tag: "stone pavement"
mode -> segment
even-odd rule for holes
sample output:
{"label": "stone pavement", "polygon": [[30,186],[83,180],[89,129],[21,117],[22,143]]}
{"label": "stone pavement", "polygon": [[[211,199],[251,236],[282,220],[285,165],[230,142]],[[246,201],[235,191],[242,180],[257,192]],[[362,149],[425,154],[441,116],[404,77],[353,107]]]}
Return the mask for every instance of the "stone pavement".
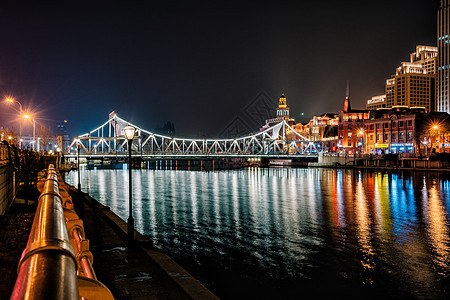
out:
{"label": "stone pavement", "polygon": [[93,267],[99,281],[106,285],[116,299],[219,299],[164,253],[152,246],[152,241],[136,232],[136,243],[134,247],[127,247],[127,224],[105,206],[101,204],[86,194],[79,195],[74,187],[67,186],[67,190],[71,196],[74,203],[74,208],[79,218],[83,220],[86,238],[90,243],[90,250],[93,255]]}
{"label": "stone pavement", "polygon": [[17,276],[17,269],[21,255],[26,246],[31,227],[33,222],[36,206],[27,206],[19,204],[13,204],[8,213],[4,215],[0,216],[0,272],[1,276],[0,285],[0,299],[9,299],[13,289]]}

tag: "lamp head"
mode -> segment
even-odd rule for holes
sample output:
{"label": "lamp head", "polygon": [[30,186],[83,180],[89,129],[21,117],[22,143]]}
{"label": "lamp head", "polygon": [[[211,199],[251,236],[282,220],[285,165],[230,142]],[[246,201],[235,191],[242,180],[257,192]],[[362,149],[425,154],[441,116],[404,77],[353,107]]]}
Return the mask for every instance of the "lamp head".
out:
{"label": "lamp head", "polygon": [[123,130],[124,135],[127,140],[132,140],[134,138],[136,129],[132,126],[126,126]]}

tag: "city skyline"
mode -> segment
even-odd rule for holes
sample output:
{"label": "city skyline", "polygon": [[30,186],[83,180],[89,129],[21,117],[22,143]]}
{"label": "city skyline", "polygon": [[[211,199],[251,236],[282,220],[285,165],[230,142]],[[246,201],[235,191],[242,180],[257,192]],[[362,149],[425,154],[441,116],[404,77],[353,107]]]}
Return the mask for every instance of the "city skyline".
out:
{"label": "city skyline", "polygon": [[[2,19],[2,33],[6,47],[1,51],[0,72],[1,94],[15,97],[37,110],[44,120],[61,121],[67,119],[74,134],[81,134],[96,126],[113,110],[132,122],[151,129],[170,121],[174,123],[178,135],[216,135],[249,103],[262,91],[272,98],[275,109],[279,94],[284,92],[291,108],[291,115],[298,120],[302,112],[308,118],[330,111],[336,113],[342,108],[347,80],[350,80],[350,97],[354,107],[364,108],[368,98],[384,93],[385,79],[391,76],[392,72],[417,45],[437,46],[436,26],[439,1],[418,1],[382,1],[375,4],[335,3],[331,1],[296,6],[291,4],[269,5],[265,4],[237,6],[230,4],[182,4],[172,7],[161,4],[151,7],[132,3],[106,7],[52,6],[47,7],[3,5],[7,16]],[[1,117],[12,127],[16,124],[11,119],[12,109],[3,105]]]}

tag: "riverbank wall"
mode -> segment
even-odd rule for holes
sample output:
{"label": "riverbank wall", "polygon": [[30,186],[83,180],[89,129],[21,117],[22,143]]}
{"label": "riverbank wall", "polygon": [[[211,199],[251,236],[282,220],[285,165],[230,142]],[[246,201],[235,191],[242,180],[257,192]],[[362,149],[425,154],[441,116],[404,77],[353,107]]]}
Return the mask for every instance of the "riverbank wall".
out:
{"label": "riverbank wall", "polygon": [[403,170],[420,171],[446,171],[450,172],[450,161],[446,160],[437,160],[433,157],[403,157],[395,155],[380,155],[376,156],[362,155],[360,156],[356,155],[352,156],[348,155],[319,155],[317,162],[312,162],[308,163],[308,167],[346,168],[369,169]]}

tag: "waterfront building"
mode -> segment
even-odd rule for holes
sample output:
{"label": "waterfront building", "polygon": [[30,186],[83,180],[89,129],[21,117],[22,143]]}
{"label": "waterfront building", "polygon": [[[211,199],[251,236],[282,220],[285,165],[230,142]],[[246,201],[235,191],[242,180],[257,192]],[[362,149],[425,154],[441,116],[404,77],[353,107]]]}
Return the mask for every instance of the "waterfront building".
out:
{"label": "waterfront building", "polygon": [[304,126],[303,132],[311,141],[318,142],[322,142],[318,144],[321,151],[326,152],[336,152],[338,140],[338,135],[339,115],[335,113],[325,113],[319,116],[315,116],[306,124]]}
{"label": "waterfront building", "polygon": [[445,112],[431,112],[423,115],[418,115],[416,123],[416,130],[415,134],[420,142],[419,144],[423,149],[420,153],[434,153],[438,152],[443,153],[450,153],[450,115]]}
{"label": "waterfront building", "polygon": [[404,107],[411,108],[424,108],[428,111],[434,111],[436,95],[436,70],[437,48],[428,46],[416,46],[416,52],[410,55],[410,62],[402,62],[400,66],[396,69],[396,74],[386,81],[386,108]]}
{"label": "waterfront building", "polygon": [[425,154],[437,152],[450,152],[450,115],[442,112],[428,112],[423,108],[415,108],[398,107],[391,109],[380,109],[371,111],[369,119],[365,120],[364,129],[364,136],[366,153],[373,154],[406,153]]}
{"label": "waterfront building", "polygon": [[437,18],[438,22],[437,31],[438,35],[437,39],[438,45],[438,53],[439,51],[437,62],[438,67],[437,76],[437,93],[436,110],[440,112],[445,112],[450,113],[449,92],[449,71],[450,67],[449,46],[450,41],[449,22],[449,0],[441,0]]}
{"label": "waterfront building", "polygon": [[344,103],[344,108],[339,113],[338,137],[337,152],[344,152],[347,154],[364,153],[364,121],[369,118],[369,110],[352,109],[349,97],[347,96]]}
{"label": "waterfront building", "polygon": [[370,99],[368,101],[367,99],[366,110],[372,110],[382,108],[386,108],[386,95],[384,94],[385,95],[375,96]]}
{"label": "waterfront building", "polygon": [[416,133],[417,128],[416,124],[417,114],[425,114],[425,109],[411,109],[403,107],[398,107],[393,109],[382,109],[374,111],[371,111],[370,119],[366,120],[364,134],[366,153],[373,154],[404,153],[415,153],[419,148],[420,142]]}

